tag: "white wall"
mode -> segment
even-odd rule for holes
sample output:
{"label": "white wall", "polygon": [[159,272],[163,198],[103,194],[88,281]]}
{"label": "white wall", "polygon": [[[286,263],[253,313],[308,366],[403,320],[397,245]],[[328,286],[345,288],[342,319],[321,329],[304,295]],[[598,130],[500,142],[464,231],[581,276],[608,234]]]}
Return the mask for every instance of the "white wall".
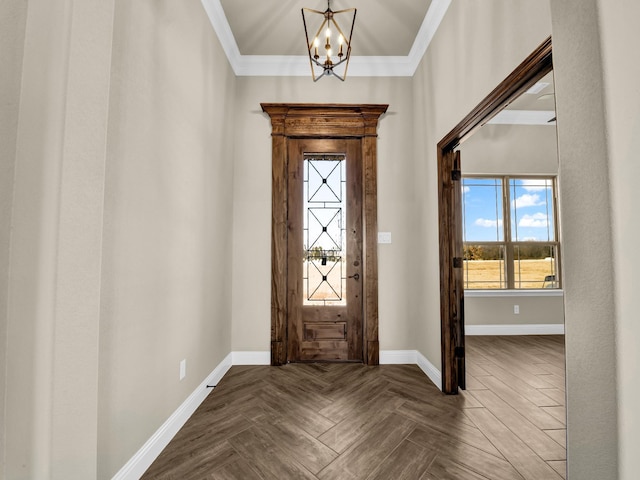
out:
{"label": "white wall", "polygon": [[435,365],[441,369],[440,337],[439,280],[436,144],[516,67],[525,58],[550,35],[550,8],[547,2],[536,2],[497,0],[479,2],[472,0],[459,0],[452,3],[413,79],[414,119],[414,180],[416,187],[416,201],[413,248],[423,252],[419,270],[414,278],[416,295],[413,300],[417,349]]}
{"label": "white wall", "polygon": [[268,351],[270,347],[271,229],[271,125],[269,117],[261,112],[260,103],[270,102],[317,103],[371,103],[390,104],[388,113],[381,118],[378,131],[378,221],[380,231],[392,231],[393,244],[379,246],[380,349],[415,349],[412,312],[413,296],[412,277],[416,262],[411,247],[414,224],[412,217],[415,206],[415,187],[412,180],[413,154],[411,136],[412,107],[411,94],[411,78],[348,78],[344,84],[333,78],[325,78],[314,84],[310,77],[295,78],[239,77],[237,90],[236,147],[234,186],[233,325],[233,351]]}
{"label": "white wall", "polygon": [[[117,0],[115,12],[105,194],[105,211],[100,334],[98,478],[111,478],[231,351],[231,261],[234,87],[235,78],[199,0],[180,2],[149,0],[132,2]],[[179,362],[187,359],[186,379],[179,381]]]}

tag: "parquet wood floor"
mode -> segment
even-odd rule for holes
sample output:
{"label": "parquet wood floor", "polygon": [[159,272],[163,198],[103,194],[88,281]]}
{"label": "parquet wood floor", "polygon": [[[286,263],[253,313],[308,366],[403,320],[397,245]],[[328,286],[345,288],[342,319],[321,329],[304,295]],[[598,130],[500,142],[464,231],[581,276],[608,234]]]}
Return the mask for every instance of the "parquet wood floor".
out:
{"label": "parquet wood floor", "polygon": [[528,336],[524,337],[467,337],[468,389],[457,396],[444,396],[415,365],[388,365],[372,367],[356,364],[292,364],[281,367],[255,366],[235,366],[230,370],[144,475],[142,479],[247,480],[257,479],[384,480],[556,480],[565,477],[564,337],[560,336]]}

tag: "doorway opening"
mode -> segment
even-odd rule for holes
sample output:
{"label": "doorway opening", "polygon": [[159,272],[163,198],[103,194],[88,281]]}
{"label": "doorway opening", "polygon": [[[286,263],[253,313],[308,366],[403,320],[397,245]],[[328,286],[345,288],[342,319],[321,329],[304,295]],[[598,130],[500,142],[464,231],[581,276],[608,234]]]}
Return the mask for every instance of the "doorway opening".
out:
{"label": "doorway opening", "polygon": [[456,394],[459,388],[465,389],[465,340],[463,267],[464,269],[462,210],[462,175],[459,145],[524,92],[531,88],[536,82],[552,71],[552,44],[550,36],[448,134],[438,144],[439,225],[441,306],[442,391],[448,394]]}

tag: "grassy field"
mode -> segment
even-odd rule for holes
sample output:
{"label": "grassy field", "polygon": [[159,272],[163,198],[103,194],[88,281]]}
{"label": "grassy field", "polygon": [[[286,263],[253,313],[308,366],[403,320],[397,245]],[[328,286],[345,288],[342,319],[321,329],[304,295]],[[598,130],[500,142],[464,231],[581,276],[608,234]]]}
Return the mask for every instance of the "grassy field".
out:
{"label": "grassy field", "polygon": [[[305,263],[304,268],[309,277],[308,283],[311,291],[307,293],[307,280],[303,280],[303,296],[305,305],[313,305],[319,303],[307,300],[307,294],[311,293],[314,300],[325,300],[334,305],[342,305],[346,304],[345,300],[340,301],[337,297],[345,297],[346,281],[341,278],[340,264],[329,273],[332,262],[327,266],[321,266],[320,262],[314,262],[317,268]],[[506,281],[503,262],[499,260],[466,260],[464,264],[464,273],[465,289],[493,289],[506,288]],[[545,277],[555,273],[555,261],[542,260],[522,260],[516,263],[516,268],[520,268],[515,273],[516,288],[533,289],[549,287],[549,283],[544,281]],[[322,282],[322,272],[328,272],[328,282]]]}
{"label": "grassy field", "polygon": [[[504,270],[504,263],[500,260],[466,260],[464,263],[464,274],[465,288],[474,289],[491,289],[506,288],[506,280]],[[547,260],[523,260],[516,262],[515,283],[515,288],[544,288],[548,286],[549,282],[545,283],[544,280],[546,276],[555,274],[555,262]]]}

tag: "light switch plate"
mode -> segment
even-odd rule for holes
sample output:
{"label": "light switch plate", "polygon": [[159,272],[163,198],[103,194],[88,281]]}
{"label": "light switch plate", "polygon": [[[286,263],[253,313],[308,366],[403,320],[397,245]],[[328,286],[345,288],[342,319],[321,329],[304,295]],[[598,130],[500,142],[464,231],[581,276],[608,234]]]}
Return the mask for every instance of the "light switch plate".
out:
{"label": "light switch plate", "polygon": [[391,232],[379,232],[378,235],[378,243],[381,244],[390,244],[392,243],[391,236]]}

